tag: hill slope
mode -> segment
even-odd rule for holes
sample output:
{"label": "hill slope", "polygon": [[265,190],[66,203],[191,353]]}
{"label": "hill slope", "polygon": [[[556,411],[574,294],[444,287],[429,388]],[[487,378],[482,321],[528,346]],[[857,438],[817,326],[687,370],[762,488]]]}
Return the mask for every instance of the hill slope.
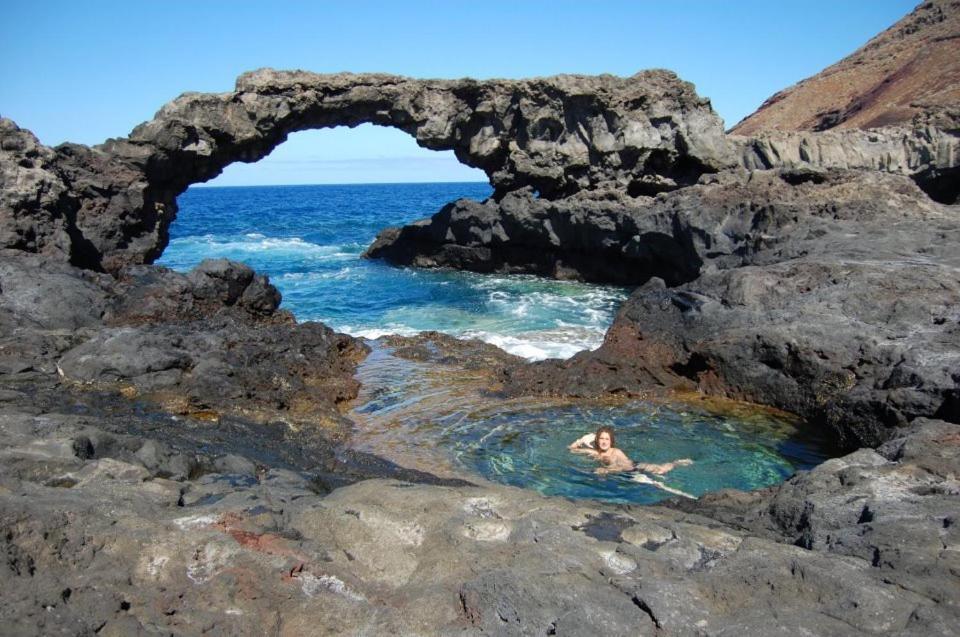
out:
{"label": "hill slope", "polygon": [[825,130],[833,128],[872,128],[911,121],[917,114],[959,109],[960,103],[960,0],[931,0],[921,4],[905,17],[852,54],[817,74],[773,95],[754,113],[737,124],[730,132],[742,135],[751,135],[768,130]]}

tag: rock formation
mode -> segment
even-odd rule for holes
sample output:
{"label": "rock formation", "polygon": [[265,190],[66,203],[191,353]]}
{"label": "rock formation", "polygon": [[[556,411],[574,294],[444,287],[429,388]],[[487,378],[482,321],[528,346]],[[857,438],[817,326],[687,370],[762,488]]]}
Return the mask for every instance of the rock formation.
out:
{"label": "rock formation", "polygon": [[367,123],[396,127],[413,135],[421,146],[437,150],[452,149],[462,163],[485,170],[498,195],[527,186],[550,198],[585,190],[614,189],[646,194],[676,188],[734,163],[718,117],[692,87],[667,71],[646,71],[630,78],[566,76],[517,81],[420,80],[384,75],[330,75],[262,70],[240,76],[235,92],[223,94],[186,94],[161,108],[154,119],[136,128],[128,138],[110,140],[94,149],[70,143],[51,150],[9,120],[0,120],[0,221],[0,246],[54,255],[84,268],[114,271],[127,264],[150,263],[166,246],[168,228],[176,213],[176,197],[190,185],[216,177],[231,162],[260,160],[295,131]]}
{"label": "rock formation", "polygon": [[152,120],[137,127],[127,138],[113,139],[93,148],[71,143],[50,149],[9,120],[0,119],[0,246],[55,256],[83,268],[114,272],[126,265],[153,262],[166,246],[169,226],[177,213],[176,199],[189,185],[214,178],[231,162],[260,160],[295,131],[367,123],[396,127],[412,135],[421,146],[437,150],[452,149],[461,162],[486,171],[498,202],[509,193],[529,190],[544,199],[653,195],[697,183],[698,177],[738,165],[763,168],[797,166],[867,168],[912,175],[942,202],[956,199],[957,136],[956,113],[931,115],[908,130],[897,129],[866,137],[762,136],[756,140],[724,137],[721,120],[691,86],[667,71],[648,71],[626,78],[567,75],[526,80],[419,80],[388,75],[358,74],[325,75],[264,69],[240,76],[233,92],[221,94],[185,94],[164,106]]}
{"label": "rock formation", "polygon": [[[9,634],[301,634],[305,632],[461,634],[840,635],[954,635],[960,623],[956,500],[960,492],[960,220],[956,211],[957,130],[955,83],[923,94],[941,110],[925,110],[905,126],[866,131],[764,132],[754,137],[725,136],[708,103],[670,73],[654,70],[630,78],[562,76],[522,81],[421,80],[379,75],[321,75],[263,70],[242,76],[231,94],[184,94],[125,138],[92,148],[68,143],[51,150],[8,120],[0,120],[0,546],[0,621]],[[383,233],[369,253],[416,265],[527,272],[636,285],[599,351],[530,365],[476,344],[439,357],[436,336],[392,340],[398,350],[461,374],[478,366],[496,369],[506,392],[590,396],[678,388],[744,398],[786,409],[828,428],[847,449],[867,446],[762,492],[723,492],[665,508],[619,507],[574,502],[418,472],[342,446],[351,424],[340,409],[358,390],[352,373],[366,346],[319,324],[294,322],[270,282],[241,264],[216,259],[184,275],[148,265],[165,246],[179,193],[235,161],[256,161],[296,130],[366,122],[399,127],[428,148],[453,149],[461,161],[486,171],[496,192],[488,202],[452,202],[431,219]],[[874,50],[901,43],[890,63],[907,69],[908,47],[922,41],[932,56],[957,42],[941,32],[956,16],[957,2],[926,2],[903,24],[863,49],[860,66],[874,70]],[[872,110],[875,101],[818,116],[819,127],[889,121]],[[871,95],[878,96],[913,85],[903,72]]]}
{"label": "rock formation", "polygon": [[[593,217],[592,233],[573,233],[608,248],[607,262],[620,263],[620,271],[653,277],[626,301],[599,351],[582,353],[566,361],[549,361],[510,373],[514,390],[579,395],[633,392],[656,386],[690,388],[776,406],[827,426],[847,448],[879,444],[897,427],[923,415],[960,422],[960,282],[956,247],[960,238],[956,209],[930,201],[909,179],[879,173],[763,171],[719,174],[696,186],[657,197],[645,207],[615,209],[608,217]],[[523,216],[492,219],[506,229],[537,227],[537,218],[548,217],[552,204],[531,201]],[[465,223],[482,237],[481,218]],[[551,249],[545,229],[539,234],[543,252]]]}
{"label": "rock formation", "polygon": [[732,134],[751,136],[770,131],[820,131],[832,129],[869,129],[892,125],[909,125],[917,117],[925,118],[944,111],[955,112],[960,100],[960,3],[955,0],[928,0],[920,4],[908,15],[849,56],[809,78],[770,97],[759,109],[732,128]]}

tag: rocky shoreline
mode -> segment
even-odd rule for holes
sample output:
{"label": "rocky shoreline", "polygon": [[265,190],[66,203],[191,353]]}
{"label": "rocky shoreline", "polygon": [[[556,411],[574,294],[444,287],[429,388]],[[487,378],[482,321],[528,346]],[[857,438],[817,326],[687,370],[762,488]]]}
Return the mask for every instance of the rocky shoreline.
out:
{"label": "rocky shoreline", "polygon": [[[955,105],[940,103],[871,131],[766,131],[750,137],[726,135],[710,104],[671,72],[650,70],[630,78],[566,76],[511,81],[422,80],[382,75],[325,75],[264,70],[242,75],[230,94],[183,94],[126,137],[91,148],[70,143],[51,149],[9,120],[0,119],[0,531],[0,617],[6,634],[395,634],[904,635],[956,635],[960,619],[960,268],[957,175],[960,147]],[[148,264],[163,251],[179,193],[237,161],[256,161],[298,130],[366,122],[399,127],[430,149],[453,149],[461,161],[486,171],[496,192],[487,202],[456,201],[426,220],[382,233],[367,255],[418,266],[529,273],[637,286],[598,350],[563,360],[528,364],[482,344],[450,346],[461,364],[487,369],[505,393],[595,397],[680,389],[753,401],[795,413],[828,432],[849,453],[761,492],[725,491],[661,507],[627,507],[550,498],[477,480],[442,478],[349,449],[345,407],[357,394],[356,366],[368,352],[365,343],[316,323],[298,323],[282,309],[276,287],[241,263],[208,260],[186,275]],[[409,357],[433,357],[424,336],[390,341]],[[916,10],[953,16],[959,5],[941,0]]]}
{"label": "rocky shoreline", "polygon": [[[118,391],[71,385],[39,362],[5,366],[0,381],[0,520],[5,559],[0,616],[9,635],[254,634],[584,634],[600,628],[612,634],[795,634],[798,627],[817,635],[953,635],[958,615],[957,469],[960,464],[960,426],[921,419],[881,447],[834,459],[775,488],[753,493],[718,492],[691,504],[676,502],[670,508],[613,506],[542,497],[528,491],[488,484],[441,480],[343,449],[319,428],[225,416],[172,414],[150,399],[131,400]],[[423,345],[394,339],[414,357]]]}
{"label": "rocky shoreline", "polygon": [[[276,289],[244,266],[226,261],[207,261],[186,276],[153,266],[131,266],[114,279],[37,256],[7,253],[0,258],[0,361],[0,520],[5,556],[0,615],[9,634],[358,634],[368,631],[408,634],[581,634],[601,628],[613,634],[794,634],[799,625],[811,634],[952,635],[960,614],[956,504],[960,491],[960,425],[922,418],[890,433],[887,443],[832,460],[767,491],[726,491],[662,507],[632,507],[569,501],[488,483],[436,478],[342,446],[349,427],[337,405],[357,390],[351,373],[364,345],[313,323],[297,324],[277,308]],[[426,335],[389,341],[401,355],[442,365],[479,366],[502,379],[537,369],[490,346]],[[282,347],[262,330],[265,324],[283,336]]]}

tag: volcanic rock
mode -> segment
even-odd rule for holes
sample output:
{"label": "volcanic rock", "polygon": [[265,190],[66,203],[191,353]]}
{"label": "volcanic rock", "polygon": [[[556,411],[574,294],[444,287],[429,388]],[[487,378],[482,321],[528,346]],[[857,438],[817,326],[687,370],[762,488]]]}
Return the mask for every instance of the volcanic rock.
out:
{"label": "volcanic rock", "polygon": [[10,250],[0,258],[0,344],[6,361],[23,372],[58,373],[64,382],[83,387],[110,388],[164,404],[171,412],[216,419],[227,413],[262,420],[285,418],[292,423],[323,425],[340,436],[348,425],[336,405],[355,397],[358,385],[351,374],[367,349],[357,341],[317,323],[296,323],[288,312],[277,310],[281,296],[266,278],[242,264],[221,260],[207,260],[186,275],[153,266],[133,266],[120,272],[117,280],[39,256]]}
{"label": "volcanic rock", "polygon": [[732,151],[724,139],[721,121],[692,87],[668,71],[647,71],[628,78],[565,75],[527,80],[421,80],[377,74],[324,75],[264,69],[240,76],[235,92],[223,94],[185,94],[163,107],[152,121],[139,125],[128,138],[114,139],[92,149],[71,143],[50,150],[8,119],[0,122],[0,246],[59,256],[81,267],[117,272],[124,265],[152,262],[166,245],[168,228],[176,213],[176,199],[189,185],[214,178],[232,161],[256,162],[298,130],[371,123],[399,128],[415,137],[419,145],[436,150],[452,149],[462,163],[485,170],[498,195],[527,186],[550,198],[607,187],[648,193],[677,188],[734,163]]}
{"label": "volcanic rock", "polygon": [[907,178],[857,172],[799,173],[723,173],[707,183],[662,196],[630,215],[637,233],[619,251],[667,253],[663,246],[688,255],[678,262],[702,264],[696,279],[663,258],[655,260],[666,272],[647,271],[651,279],[634,292],[622,308],[599,351],[581,353],[566,361],[548,361],[506,372],[513,391],[580,395],[631,392],[657,386],[699,390],[779,407],[826,426],[848,448],[879,445],[895,428],[923,415],[960,423],[956,397],[960,391],[960,263],[954,248],[960,240],[960,228],[952,208],[931,202]]}
{"label": "volcanic rock", "polygon": [[[956,426],[931,421],[919,425],[882,453],[863,452],[831,461],[775,490],[756,494],[749,506],[719,504],[736,494],[722,494],[704,503],[704,510],[730,523],[663,507],[616,507],[552,498],[502,486],[431,485],[380,479],[360,481],[324,496],[302,472],[260,465],[255,476],[224,459],[217,470],[170,476],[140,460],[152,440],[81,429],[82,419],[59,416],[36,417],[6,408],[0,416],[0,537],[6,559],[0,566],[0,615],[9,634],[122,634],[158,632],[189,634],[300,634],[304,632],[410,634],[585,634],[600,626],[611,634],[794,634],[799,626],[810,635],[950,635],[958,619],[955,567],[957,541],[951,501],[956,498]],[[938,452],[942,470],[916,464],[911,452],[930,444],[951,449]],[[86,453],[88,439],[96,439],[95,453]],[[856,501],[844,507],[844,492]]]}

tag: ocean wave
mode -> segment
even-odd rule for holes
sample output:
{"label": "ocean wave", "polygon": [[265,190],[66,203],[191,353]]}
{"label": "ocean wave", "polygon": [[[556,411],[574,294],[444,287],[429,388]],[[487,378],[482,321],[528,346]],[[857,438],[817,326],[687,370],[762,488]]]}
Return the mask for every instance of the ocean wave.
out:
{"label": "ocean wave", "polygon": [[[604,335],[602,331],[580,327],[572,327],[564,329],[537,330],[512,334],[504,332],[497,332],[480,329],[451,330],[439,330],[455,337],[467,339],[476,339],[496,346],[511,354],[533,361],[537,361],[552,358],[568,358],[581,351],[595,349],[601,345]],[[391,323],[380,327],[331,324],[337,331],[343,332],[355,337],[374,340],[386,336],[414,336],[426,330],[413,326],[397,323]]]}
{"label": "ocean wave", "polygon": [[545,341],[537,339],[530,340],[518,337],[500,334],[488,334],[480,332],[468,335],[496,346],[511,354],[515,355],[530,361],[538,361],[553,358],[567,359],[586,348],[575,344]]}
{"label": "ocean wave", "polygon": [[333,279],[345,279],[350,277],[354,268],[347,266],[334,271],[291,272],[282,274],[271,279],[276,282],[294,282],[297,284],[302,284]]}
{"label": "ocean wave", "polygon": [[347,325],[335,326],[336,330],[358,338],[364,338],[374,340],[386,336],[414,336],[422,331],[406,326],[402,326],[392,325],[381,328],[355,327]]}
{"label": "ocean wave", "polygon": [[258,233],[250,233],[240,237],[227,237],[210,234],[172,239],[166,252],[178,254],[190,253],[206,256],[221,256],[233,254],[257,254],[272,253],[302,256],[318,260],[330,260],[356,257],[364,247],[354,243],[325,245],[310,242],[298,237],[268,237]]}
{"label": "ocean wave", "polygon": [[626,297],[625,291],[617,290],[606,290],[590,291],[574,296],[544,291],[527,291],[512,294],[501,290],[489,291],[486,302],[489,309],[504,316],[524,320],[546,320],[559,326],[580,324],[598,328],[609,325],[618,307]]}
{"label": "ocean wave", "polygon": [[474,338],[495,345],[508,352],[531,361],[536,361],[552,358],[568,358],[582,351],[595,349],[602,344],[604,333],[597,330],[581,328],[553,329],[531,331],[513,334],[490,332],[479,330],[467,330],[458,336],[466,338]]}

